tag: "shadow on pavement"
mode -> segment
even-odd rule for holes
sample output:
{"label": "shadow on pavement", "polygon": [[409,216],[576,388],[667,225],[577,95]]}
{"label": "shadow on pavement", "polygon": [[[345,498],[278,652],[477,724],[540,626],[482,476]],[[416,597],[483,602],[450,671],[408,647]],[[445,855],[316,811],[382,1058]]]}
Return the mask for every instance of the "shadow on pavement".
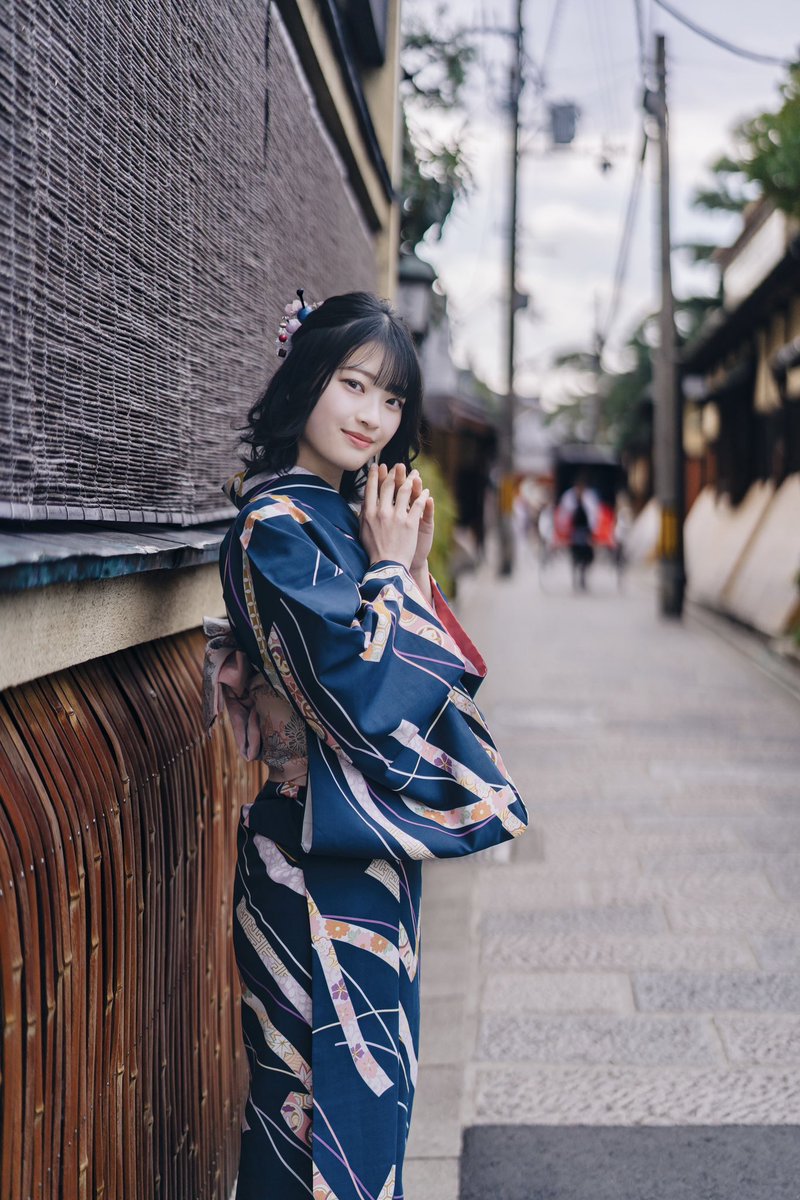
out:
{"label": "shadow on pavement", "polygon": [[460,1200],[701,1200],[797,1200],[800,1196],[800,1126],[751,1126],[607,1127],[585,1126],[476,1126],[465,1130],[461,1169]]}

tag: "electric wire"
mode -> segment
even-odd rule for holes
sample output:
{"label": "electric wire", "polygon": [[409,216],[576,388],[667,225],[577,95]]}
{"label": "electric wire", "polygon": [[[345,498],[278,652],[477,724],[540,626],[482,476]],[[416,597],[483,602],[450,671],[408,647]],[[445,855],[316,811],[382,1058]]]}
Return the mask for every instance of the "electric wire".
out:
{"label": "electric wire", "polygon": [[647,67],[644,16],[642,8],[642,0],[633,0],[635,13],[640,77],[643,83],[646,77]]}
{"label": "electric wire", "polygon": [[715,45],[737,56],[762,64],[790,68],[797,65],[797,62],[771,55],[763,54],[738,46],[704,28],[682,13],[666,0],[652,0],[656,5],[668,13],[679,22],[701,37]]}
{"label": "electric wire", "polygon": [[566,5],[565,0],[554,0],[554,4],[540,64],[539,72],[542,85],[546,87],[546,70],[555,46],[555,42],[558,35],[563,14]]}
{"label": "electric wire", "polygon": [[611,301],[601,330],[598,330],[598,339],[601,347],[605,345],[611,329],[617,317],[621,303],[634,231],[643,177],[648,139],[647,131],[643,128],[641,148],[635,167],[628,199],[615,269]]}

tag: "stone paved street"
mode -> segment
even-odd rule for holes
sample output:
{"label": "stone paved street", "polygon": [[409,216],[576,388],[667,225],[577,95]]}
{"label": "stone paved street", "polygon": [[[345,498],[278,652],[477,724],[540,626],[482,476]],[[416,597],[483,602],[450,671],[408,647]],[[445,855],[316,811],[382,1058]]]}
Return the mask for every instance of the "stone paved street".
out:
{"label": "stone paved street", "polygon": [[462,1130],[472,1125],[595,1126],[800,1125],[800,679],[785,686],[758,666],[698,615],[678,624],[659,621],[652,574],[632,572],[621,595],[611,574],[598,563],[587,595],[572,595],[566,573],[556,570],[543,593],[530,558],[510,581],[495,581],[489,571],[463,581],[460,616],[487,658],[490,674],[479,696],[508,766],[531,811],[532,827],[518,843],[485,856],[425,868],[420,1079],[407,1174],[407,1200],[456,1200],[459,1158]]}

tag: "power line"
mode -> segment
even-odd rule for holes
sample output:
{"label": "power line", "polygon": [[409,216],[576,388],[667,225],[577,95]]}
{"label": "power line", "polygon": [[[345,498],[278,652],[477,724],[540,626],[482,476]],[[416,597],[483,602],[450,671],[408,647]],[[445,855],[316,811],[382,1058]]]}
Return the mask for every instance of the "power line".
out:
{"label": "power line", "polygon": [[543,51],[539,70],[542,82],[546,87],[546,71],[559,29],[565,6],[565,0],[555,0],[548,31]]}
{"label": "power line", "polygon": [[764,64],[789,68],[798,64],[789,60],[748,50],[736,45],[700,26],[676,9],[666,0],[654,0],[654,3],[667,12],[678,21],[703,38],[737,56]]}
{"label": "power line", "polygon": [[643,169],[648,141],[647,131],[643,130],[641,150],[634,170],[617,258],[611,299],[602,330],[598,330],[598,337],[601,347],[605,344],[620,307],[632,241],[643,175]]}
{"label": "power line", "polygon": [[642,0],[634,0],[634,6],[636,21],[639,67],[641,79],[644,80],[646,75],[646,53],[645,46],[644,15],[642,9]]}

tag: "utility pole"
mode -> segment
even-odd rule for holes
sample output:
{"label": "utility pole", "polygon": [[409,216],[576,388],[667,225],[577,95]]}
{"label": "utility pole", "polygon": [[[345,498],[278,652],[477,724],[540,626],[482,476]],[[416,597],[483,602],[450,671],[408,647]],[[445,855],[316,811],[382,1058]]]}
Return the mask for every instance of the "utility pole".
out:
{"label": "utility pole", "polygon": [[666,94],[666,61],[665,38],[659,34],[656,38],[656,71],[657,91],[646,91],[645,108],[657,119],[660,166],[659,197],[661,304],[659,318],[659,349],[654,361],[655,441],[654,450],[655,488],[661,511],[661,523],[658,547],[659,567],[659,606],[662,615],[679,618],[682,614],[685,585],[683,541],[684,493],[682,407],[676,367],[676,340],[671,270],[668,117]]}
{"label": "utility pole", "polygon": [[512,132],[511,147],[511,185],[508,275],[507,352],[507,388],[501,426],[500,460],[501,476],[499,499],[499,529],[500,555],[498,574],[508,576],[514,571],[514,547],[512,517],[513,490],[515,393],[515,321],[521,298],[517,288],[517,245],[520,133],[519,108],[523,82],[523,58],[524,52],[522,10],[523,0],[517,0],[516,28],[513,32],[514,50],[511,69],[509,106]]}

